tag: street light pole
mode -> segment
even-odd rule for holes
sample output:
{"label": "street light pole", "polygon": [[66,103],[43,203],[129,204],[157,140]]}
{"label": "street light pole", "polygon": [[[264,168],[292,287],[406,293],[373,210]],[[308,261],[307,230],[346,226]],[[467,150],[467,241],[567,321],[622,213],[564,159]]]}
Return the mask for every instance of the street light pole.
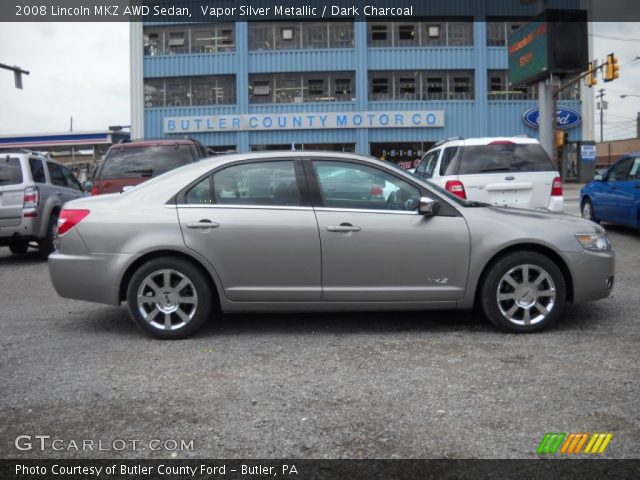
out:
{"label": "street light pole", "polygon": [[603,141],[603,114],[605,107],[604,96],[606,95],[605,90],[606,89],[601,89],[597,92],[600,94],[595,97],[600,100],[599,104],[600,114],[600,143],[604,142]]}
{"label": "street light pole", "polygon": [[19,67],[15,66],[11,66],[4,64],[0,63],[0,68],[6,69],[14,72],[15,88],[21,89],[23,88],[22,83],[22,75],[29,75],[31,72],[24,70]]}

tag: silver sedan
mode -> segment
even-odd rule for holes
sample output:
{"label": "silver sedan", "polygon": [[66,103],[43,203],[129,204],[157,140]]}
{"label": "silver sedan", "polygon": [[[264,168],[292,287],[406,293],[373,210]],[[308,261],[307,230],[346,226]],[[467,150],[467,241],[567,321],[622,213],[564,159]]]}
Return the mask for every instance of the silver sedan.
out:
{"label": "silver sedan", "polygon": [[478,306],[499,329],[515,332],[534,332],[546,327],[559,318],[565,301],[580,302],[608,297],[614,284],[614,256],[605,231],[596,223],[562,214],[492,206],[463,200],[389,163],[362,156],[329,152],[271,152],[251,154],[236,154],[198,162],[167,173],[126,192],[76,200],[66,204],[59,217],[59,250],[49,257],[50,274],[57,292],[64,297],[116,305],[126,302],[137,326],[159,338],[183,338],[196,332],[208,320],[223,312],[471,309]]}

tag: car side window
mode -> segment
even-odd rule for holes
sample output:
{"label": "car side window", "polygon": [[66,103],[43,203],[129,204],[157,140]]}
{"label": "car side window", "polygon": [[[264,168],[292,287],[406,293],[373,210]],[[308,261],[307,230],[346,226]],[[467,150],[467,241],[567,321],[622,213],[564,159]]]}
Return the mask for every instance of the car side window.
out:
{"label": "car side window", "polygon": [[634,162],[629,173],[629,180],[639,180],[640,178],[640,157],[634,157]]}
{"label": "car side window", "polygon": [[610,169],[607,176],[607,180],[612,181],[625,181],[627,178],[630,166],[633,159],[632,158],[628,158],[619,162]]}
{"label": "car side window", "polygon": [[205,205],[214,203],[214,198],[212,186],[212,175],[208,175],[186,193],[185,198],[186,204],[195,205]]}
{"label": "car side window", "polygon": [[46,179],[44,170],[44,166],[42,160],[37,158],[29,158],[29,162],[30,168],[32,175],[33,181],[36,183],[46,183]]}
{"label": "car side window", "polygon": [[300,194],[296,179],[293,161],[272,161],[270,162],[257,162],[230,166],[213,174],[213,199],[216,204],[229,205],[285,206],[300,206]]}
{"label": "car side window", "polygon": [[426,154],[424,158],[421,163],[422,168],[421,172],[416,171],[417,174],[424,178],[432,178],[434,173],[438,157],[439,151],[434,151]]}
{"label": "car side window", "polygon": [[67,182],[64,174],[61,168],[57,164],[51,163],[47,163],[47,166],[52,184],[57,186],[68,187]]}
{"label": "car side window", "polygon": [[316,173],[325,207],[336,208],[387,210],[402,210],[409,211],[416,210],[419,204],[420,191],[411,185],[384,171],[361,164],[335,161],[313,161],[314,168]]}
{"label": "car side window", "polygon": [[66,180],[68,187],[78,190],[82,190],[82,188],[79,182],[73,173],[67,168],[63,166],[59,166]]}
{"label": "car side window", "polygon": [[448,169],[453,159],[456,155],[458,151],[459,147],[449,147],[444,149],[440,166],[440,171],[439,169],[440,176],[445,176]]}

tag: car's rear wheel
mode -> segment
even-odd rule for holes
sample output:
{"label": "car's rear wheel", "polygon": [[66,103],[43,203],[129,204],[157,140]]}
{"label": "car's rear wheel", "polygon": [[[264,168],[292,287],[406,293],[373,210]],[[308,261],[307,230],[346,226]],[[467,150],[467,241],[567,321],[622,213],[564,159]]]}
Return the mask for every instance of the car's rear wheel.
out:
{"label": "car's rear wheel", "polygon": [[46,236],[38,242],[39,250],[39,254],[44,260],[48,259],[49,255],[58,248],[58,214],[52,214],[49,220]]}
{"label": "car's rear wheel", "polygon": [[522,251],[507,254],[491,266],[484,280],[481,292],[481,302],[484,313],[492,323],[502,330],[519,333],[534,332],[547,327],[557,319],[563,307],[566,295],[566,284],[562,273],[558,267],[550,258],[533,251]]}
{"label": "car's rear wheel", "polygon": [[154,259],[142,265],[133,275],[127,289],[127,302],[132,316],[137,325],[147,332],[158,338],[169,339],[185,338],[195,333],[211,315],[213,293],[205,276],[196,266],[184,259],[169,257]]}
{"label": "car's rear wheel", "polygon": [[582,218],[598,223],[599,223],[599,220],[597,220],[594,214],[593,205],[590,199],[586,198],[583,202],[581,206],[581,210]]}
{"label": "car's rear wheel", "polygon": [[20,239],[14,239],[10,244],[9,246],[10,250],[13,254],[23,254],[27,252],[29,244],[28,240]]}

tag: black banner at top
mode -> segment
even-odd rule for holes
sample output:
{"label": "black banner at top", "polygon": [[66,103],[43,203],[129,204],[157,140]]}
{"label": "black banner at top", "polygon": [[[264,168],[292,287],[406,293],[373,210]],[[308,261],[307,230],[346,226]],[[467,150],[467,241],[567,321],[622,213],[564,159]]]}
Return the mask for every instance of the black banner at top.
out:
{"label": "black banner at top", "polygon": [[[165,23],[260,21],[365,21],[384,18],[393,19],[451,17],[470,17],[477,19],[496,17],[533,17],[538,11],[538,2],[527,0],[304,0],[55,0],[3,0],[0,4],[0,22],[124,22],[137,21]],[[589,1],[589,21],[616,22],[640,22],[640,2],[636,0]],[[549,0],[545,3],[550,8],[578,9],[585,7],[580,0]]]}

